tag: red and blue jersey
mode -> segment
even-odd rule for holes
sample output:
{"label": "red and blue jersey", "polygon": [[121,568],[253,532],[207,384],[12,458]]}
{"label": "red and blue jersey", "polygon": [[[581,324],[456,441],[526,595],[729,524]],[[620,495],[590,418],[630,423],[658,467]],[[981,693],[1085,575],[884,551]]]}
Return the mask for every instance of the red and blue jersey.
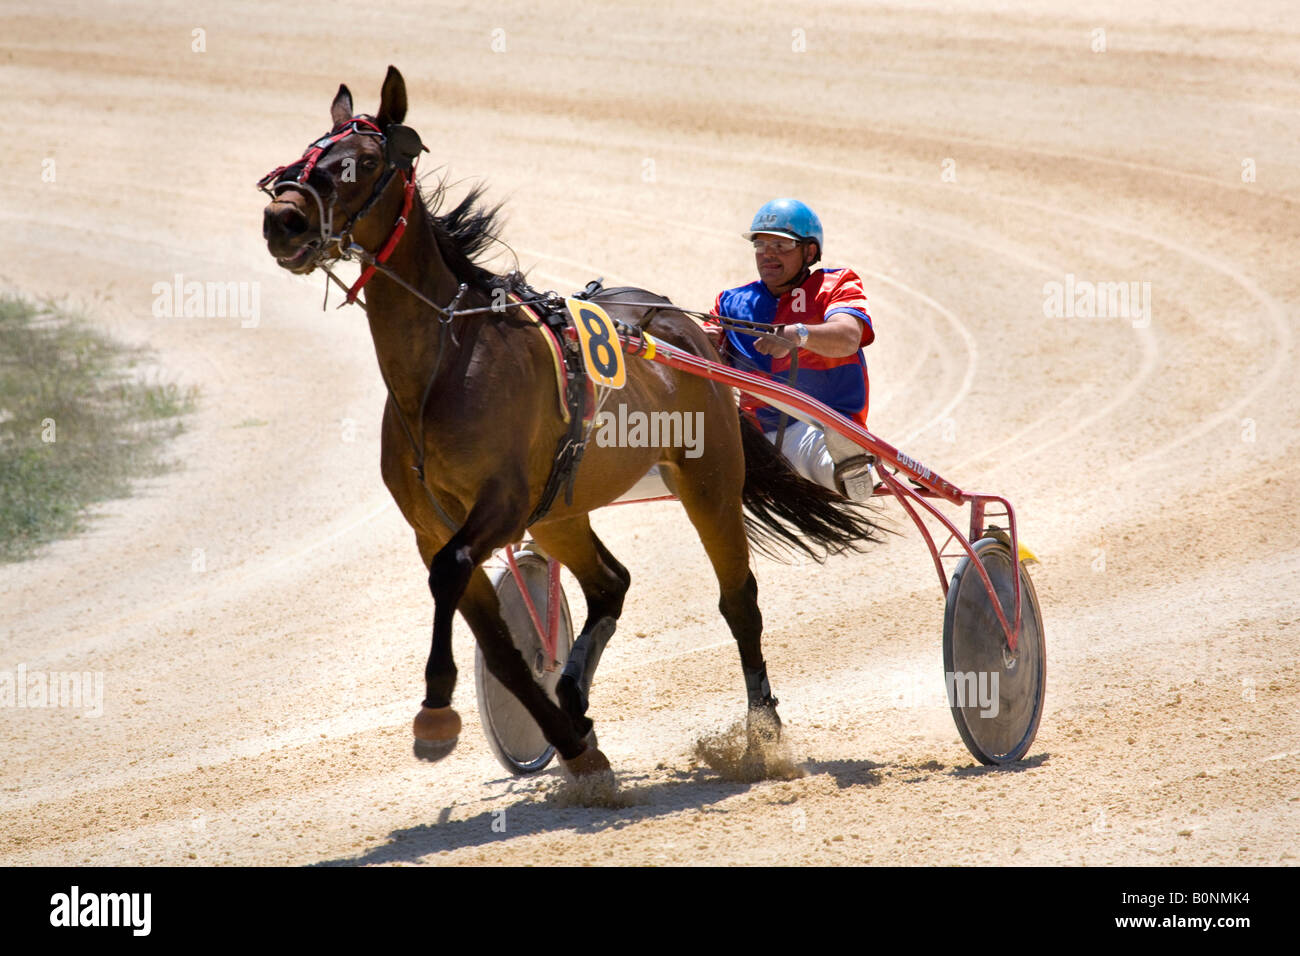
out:
{"label": "red and blue jersey", "polygon": [[[754,347],[755,338],[727,329],[721,351],[728,362],[738,368],[766,375],[793,386],[865,427],[869,394],[867,368],[861,350],[875,339],[865,293],[860,278],[848,268],[815,270],[805,281],[777,299],[761,280],[720,293],[712,312],[720,316],[781,326],[801,323],[810,326],[821,324],[834,315],[848,312],[863,322],[859,350],[848,356],[831,358],[804,349],[799,351],[797,381],[789,381],[790,355],[778,358],[760,353]],[[764,430],[778,428],[779,412],[742,392],[741,408],[755,411]]]}

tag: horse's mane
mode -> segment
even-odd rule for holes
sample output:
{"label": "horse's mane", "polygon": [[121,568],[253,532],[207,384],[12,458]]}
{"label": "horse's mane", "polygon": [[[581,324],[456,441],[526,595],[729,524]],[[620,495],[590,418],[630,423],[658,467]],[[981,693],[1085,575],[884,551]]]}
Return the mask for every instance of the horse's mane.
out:
{"label": "horse's mane", "polygon": [[447,197],[446,177],[441,175],[427,194],[422,187],[419,192],[426,211],[425,223],[445,263],[457,280],[486,293],[501,285],[506,280],[477,262],[487,247],[497,241],[502,227],[500,203],[490,206],[482,199],[485,188],[482,184],[475,184],[461,200],[445,212],[440,211]]}

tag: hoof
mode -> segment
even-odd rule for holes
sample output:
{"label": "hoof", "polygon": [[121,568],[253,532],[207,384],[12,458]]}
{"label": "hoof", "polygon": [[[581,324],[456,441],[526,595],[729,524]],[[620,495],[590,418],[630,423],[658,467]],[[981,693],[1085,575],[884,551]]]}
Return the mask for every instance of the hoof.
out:
{"label": "hoof", "polygon": [[603,775],[613,776],[612,768],[604,754],[596,746],[588,746],[582,753],[570,760],[562,759],[561,762],[568,773],[575,778],[585,778]]}
{"label": "hoof", "polygon": [[441,760],[453,751],[457,743],[462,721],[457,713],[451,706],[439,708],[422,707],[414,720],[413,729],[414,738],[413,753],[417,759],[432,762]]}
{"label": "hoof", "polygon": [[782,725],[776,710],[775,703],[748,708],[747,732],[750,746],[756,745],[761,746],[774,744],[780,741]]}
{"label": "hoof", "polygon": [[448,706],[440,708],[422,707],[414,720],[413,733],[416,739],[427,741],[438,741],[455,740],[461,731],[461,717],[452,707]]}

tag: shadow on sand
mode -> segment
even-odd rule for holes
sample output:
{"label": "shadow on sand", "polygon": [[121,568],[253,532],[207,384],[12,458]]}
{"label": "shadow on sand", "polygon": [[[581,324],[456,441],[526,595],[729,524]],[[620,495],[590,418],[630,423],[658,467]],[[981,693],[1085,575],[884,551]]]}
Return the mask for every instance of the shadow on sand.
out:
{"label": "shadow on sand", "polygon": [[[441,852],[506,842],[519,837],[562,831],[588,834],[621,829],[639,822],[688,810],[710,813],[727,813],[714,805],[751,790],[759,784],[728,781],[705,767],[685,771],[670,771],[668,779],[651,780],[647,775],[619,774],[618,806],[567,806],[555,797],[563,788],[563,775],[557,771],[525,779],[502,778],[484,784],[493,791],[481,799],[484,810],[465,819],[450,820],[451,808],[442,808],[436,821],[389,832],[389,842],[356,855],[321,861],[313,866],[360,866],[377,864],[416,863]],[[881,783],[886,772],[905,784],[931,781],[940,775],[960,780],[980,778],[988,774],[1018,773],[1038,768],[1050,758],[1041,753],[1008,767],[969,766],[946,768],[932,760],[921,764],[859,760],[806,761],[800,765],[808,777],[829,775],[840,789],[873,788]],[[521,798],[502,807],[501,796],[514,793]],[[774,803],[789,802],[774,796]]]}

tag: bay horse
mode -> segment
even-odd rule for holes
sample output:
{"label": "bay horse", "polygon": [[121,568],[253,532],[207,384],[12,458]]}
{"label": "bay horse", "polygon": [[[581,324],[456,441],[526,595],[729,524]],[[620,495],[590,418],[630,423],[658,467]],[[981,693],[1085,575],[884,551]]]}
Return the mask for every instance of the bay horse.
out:
{"label": "bay horse", "polygon": [[[416,131],[404,126],[408,98],[403,76],[390,65],[376,115],[355,114],[349,88],[341,85],[331,105],[332,128],[295,163],[270,172],[259,185],[273,197],[263,214],[263,238],[281,268],[301,275],[355,257],[366,266],[346,298],[353,303],[361,286],[378,365],[389,392],[382,419],[381,471],[384,482],[414,533],[434,603],[431,648],[425,671],[425,695],[413,726],[415,756],[437,761],[454,748],[462,722],[451,704],[457,673],[451,650],[453,614],[459,610],[478,642],[488,669],[525,707],[573,776],[611,772],[587,714],[591,678],[622,610],[631,576],[593,532],[587,513],[618,498],[656,465],[699,535],[720,587],[719,608],[739,648],[751,725],[781,728],[761,649],[762,621],[749,545],[799,547],[818,558],[878,539],[868,512],[795,474],[756,428],[741,419],[733,392],[718,383],[646,361],[629,361],[619,400],[634,412],[702,413],[703,448],[661,447],[586,447],[567,496],[556,497],[553,476],[556,453],[569,429],[548,337],[521,305],[519,276],[496,275],[478,263],[486,246],[497,238],[499,207],[485,207],[479,185],[445,213],[442,181],[426,197],[415,182],[415,165],[424,148]],[[481,565],[495,550],[521,540],[527,529],[539,547],[574,573],[586,599],[588,613],[557,687],[558,706],[534,681],[503,622],[496,593]],[[665,299],[642,290],[616,290],[595,296],[611,317],[694,354],[720,360],[704,329]]]}

